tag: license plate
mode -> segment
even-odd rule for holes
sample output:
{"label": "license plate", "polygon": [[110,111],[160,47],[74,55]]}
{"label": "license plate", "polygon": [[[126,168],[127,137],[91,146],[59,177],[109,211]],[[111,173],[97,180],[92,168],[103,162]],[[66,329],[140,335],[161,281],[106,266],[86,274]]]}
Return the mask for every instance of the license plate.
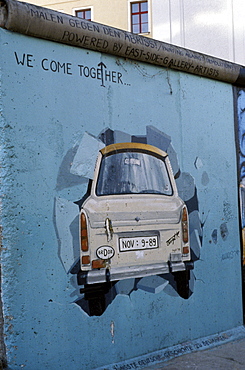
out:
{"label": "license plate", "polygon": [[152,236],[146,237],[148,236],[145,237],[120,238],[119,239],[119,248],[120,252],[128,251],[137,250],[151,249],[158,248],[158,237],[156,236]]}

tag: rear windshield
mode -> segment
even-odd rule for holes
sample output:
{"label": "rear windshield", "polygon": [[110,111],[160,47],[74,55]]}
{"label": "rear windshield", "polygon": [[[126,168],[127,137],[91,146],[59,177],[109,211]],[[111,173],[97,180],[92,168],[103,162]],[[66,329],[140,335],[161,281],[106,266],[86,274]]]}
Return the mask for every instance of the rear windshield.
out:
{"label": "rear windshield", "polygon": [[155,194],[172,195],[172,188],[166,166],[164,159],[162,159],[146,153],[136,152],[128,152],[119,152],[103,157],[99,173],[96,190],[96,194],[99,196],[105,195],[126,194],[140,194],[144,193],[149,194]]}

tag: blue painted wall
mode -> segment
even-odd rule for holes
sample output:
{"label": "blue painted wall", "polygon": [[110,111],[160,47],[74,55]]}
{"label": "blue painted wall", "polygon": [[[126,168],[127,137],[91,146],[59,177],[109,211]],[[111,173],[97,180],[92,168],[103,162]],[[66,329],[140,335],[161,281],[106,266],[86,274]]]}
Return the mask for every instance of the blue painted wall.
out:
{"label": "blue painted wall", "polygon": [[[92,369],[144,354],[179,343],[233,328],[242,324],[239,222],[233,100],[231,85],[89,51],[16,34],[0,29],[1,57],[1,139],[3,206],[2,214],[3,234],[2,269],[3,300],[7,353],[10,369],[18,369],[22,367],[28,370]],[[146,128],[149,124],[169,135],[182,172],[188,173],[193,177],[197,191],[199,214],[202,225],[202,243],[200,259],[194,263],[194,292],[188,300],[182,300],[169,286],[156,294],[139,289],[129,294],[118,294],[101,317],[90,317],[75,303],[78,293],[75,277],[67,272],[55,217],[55,200],[62,199],[72,204],[86,193],[87,179],[69,172],[77,148],[86,132],[96,137],[107,128],[131,135],[146,135]],[[67,212],[68,219],[73,210]]]}

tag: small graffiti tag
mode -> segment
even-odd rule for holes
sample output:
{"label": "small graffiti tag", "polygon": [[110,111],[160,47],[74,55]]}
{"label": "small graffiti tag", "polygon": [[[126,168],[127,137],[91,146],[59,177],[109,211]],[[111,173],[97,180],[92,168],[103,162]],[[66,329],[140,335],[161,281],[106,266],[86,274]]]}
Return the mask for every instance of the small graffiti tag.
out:
{"label": "small graffiti tag", "polygon": [[224,254],[222,254],[222,261],[225,260],[229,259],[230,260],[234,258],[235,257],[240,255],[240,251],[238,250],[233,250]]}
{"label": "small graffiti tag", "polygon": [[179,235],[179,231],[177,232],[170,238],[166,241],[167,246],[171,245],[169,244],[174,244],[175,240],[180,237]]}

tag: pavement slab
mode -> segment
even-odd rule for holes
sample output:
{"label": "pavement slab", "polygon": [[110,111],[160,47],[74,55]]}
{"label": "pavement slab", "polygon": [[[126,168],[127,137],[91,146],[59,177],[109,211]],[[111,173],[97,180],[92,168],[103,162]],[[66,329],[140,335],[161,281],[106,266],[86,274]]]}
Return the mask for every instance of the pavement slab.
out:
{"label": "pavement slab", "polygon": [[164,369],[173,370],[180,370],[184,369],[197,370],[245,370],[245,339],[242,339],[234,341],[205,350],[203,350],[179,356],[179,357],[148,367],[144,367],[144,370],[160,370]]}

